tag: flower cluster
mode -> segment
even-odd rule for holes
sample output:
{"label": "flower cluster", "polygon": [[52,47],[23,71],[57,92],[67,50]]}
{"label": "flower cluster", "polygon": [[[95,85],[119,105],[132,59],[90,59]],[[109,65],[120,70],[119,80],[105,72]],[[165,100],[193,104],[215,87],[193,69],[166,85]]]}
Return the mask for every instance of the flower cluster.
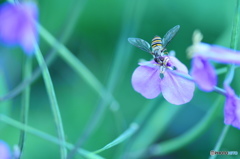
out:
{"label": "flower cluster", "polygon": [[[192,99],[195,86],[193,82],[183,78],[171,72],[174,71],[184,74],[189,77],[188,70],[185,65],[181,63],[178,59],[173,56],[168,56],[169,60],[167,64],[167,67],[163,66],[156,62],[154,60],[145,62],[139,63],[140,66],[135,70],[132,76],[132,84],[134,89],[145,97],[150,99],[156,97],[162,92],[163,97],[169,102],[176,105],[180,105],[188,102]],[[161,73],[163,76],[163,78],[161,78]],[[174,67],[177,70],[173,70]]]}
{"label": "flower cluster", "polygon": [[224,123],[228,125],[231,125],[240,129],[240,100],[236,95],[234,91],[229,85],[225,85],[224,87],[226,91],[226,98],[224,112]]}
{"label": "flower cluster", "polygon": [[195,81],[202,90],[207,91],[212,91],[216,85],[217,83],[217,76],[214,68],[210,62],[212,61],[220,63],[231,64],[240,64],[240,52],[237,52],[234,50],[220,46],[203,43],[200,42],[202,38],[200,33],[195,31],[194,35],[193,44],[188,50],[189,52],[189,56],[193,58],[192,61],[192,65],[191,74]]}
{"label": "flower cluster", "polygon": [[27,54],[32,54],[34,50],[35,43],[36,43],[38,38],[37,29],[35,21],[37,20],[38,15],[38,11],[36,5],[33,3],[13,4],[6,2],[0,6],[0,17],[1,21],[0,26],[0,40],[1,42],[6,44],[7,45],[20,45]]}
{"label": "flower cluster", "polygon": [[[217,75],[214,67],[211,62],[215,62],[229,64],[233,64],[240,65],[240,52],[227,48],[220,46],[207,44],[201,42],[203,36],[198,32],[194,32],[194,41],[193,45],[188,50],[188,54],[192,59],[192,67],[190,72],[191,78],[188,74],[188,69],[178,59],[173,56],[169,56],[165,57],[161,56],[162,59],[143,62],[139,63],[140,67],[137,67],[132,76],[132,85],[134,89],[145,97],[150,99],[157,97],[161,93],[166,100],[171,103],[178,105],[183,104],[188,102],[192,99],[195,87],[194,82],[204,91],[213,91],[217,84]],[[233,77],[233,73],[230,78],[226,78],[224,84],[225,96],[226,98],[224,112],[224,120],[225,124],[231,125],[240,129],[240,98],[236,96],[235,92],[230,86]],[[189,77],[194,80],[193,81],[189,80]],[[163,61],[162,63],[157,62],[159,61]],[[181,76],[178,74],[179,72]]]}
{"label": "flower cluster", "polygon": [[[191,74],[194,80],[199,87],[201,89],[205,91],[212,91],[217,83],[217,76],[214,68],[210,63],[211,61],[220,63],[240,65],[240,52],[227,48],[220,46],[203,43],[200,42],[202,38],[200,32],[195,32],[194,37],[194,44],[189,49],[189,54],[192,58],[192,65]],[[231,73],[231,77],[226,79],[224,83],[224,88],[226,92],[225,94],[226,98],[224,110],[224,120],[225,124],[234,126],[240,129],[240,99],[236,95],[234,91],[230,86],[233,76]]]}

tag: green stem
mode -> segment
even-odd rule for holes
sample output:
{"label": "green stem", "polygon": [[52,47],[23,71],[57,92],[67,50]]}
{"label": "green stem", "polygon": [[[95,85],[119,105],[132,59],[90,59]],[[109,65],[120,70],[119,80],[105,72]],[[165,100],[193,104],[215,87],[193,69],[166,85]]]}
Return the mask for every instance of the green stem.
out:
{"label": "green stem", "polygon": [[98,150],[94,151],[94,153],[99,153],[108,149],[119,144],[120,143],[124,141],[131,136],[137,131],[139,127],[138,124],[134,123],[132,123],[129,128],[113,141],[108,144],[102,148]]}
{"label": "green stem", "polygon": [[223,101],[223,97],[221,96],[218,97],[218,98],[210,110],[211,111],[208,111],[204,118],[195,126],[187,132],[180,136],[173,139],[169,140],[165,142],[161,142],[160,144],[156,144],[150,147],[149,150],[148,155],[153,156],[165,155],[170,153],[181,148],[181,147],[185,146],[193,141],[200,135],[212,124],[213,120],[214,119],[215,119],[218,113],[218,111],[217,111],[221,102]]}
{"label": "green stem", "polygon": [[[230,127],[229,125],[225,125],[221,134],[216,145],[214,149],[214,151],[219,151],[222,144],[224,140],[224,138],[225,138]],[[211,155],[209,159],[214,159],[218,156],[217,155],[213,155],[212,157]]]}
{"label": "green stem", "polygon": [[111,100],[116,102],[116,101],[112,95],[108,93],[101,83],[100,82],[94,75],[78,58],[69,50],[63,45],[56,40],[48,31],[39,24],[38,23],[38,28],[40,33],[49,44],[50,45],[56,49],[63,60],[77,72],[93,89],[103,98],[105,98],[106,95],[110,97],[111,98],[107,98],[108,102],[107,100],[108,104]]}
{"label": "green stem", "polygon": [[227,67],[224,67],[217,69],[216,72],[217,75],[223,74],[227,72],[228,71]]}
{"label": "green stem", "polygon": [[[59,145],[63,145],[65,147],[69,149],[72,149],[74,146],[75,145],[65,142],[64,143],[57,138],[46,133],[38,130],[34,128],[21,123],[9,117],[2,114],[0,114],[0,121],[10,125],[18,129],[24,130],[26,132],[34,135],[51,142]],[[77,151],[81,156],[87,159],[103,159],[102,157],[96,154],[90,152],[86,150],[82,149],[79,148]]]}
{"label": "green stem", "polygon": [[[138,0],[134,1],[127,1],[123,14],[123,21],[121,29],[120,36],[118,39],[114,60],[113,60],[111,69],[111,73],[108,78],[107,82],[106,91],[110,94],[113,92],[115,87],[119,80],[119,73],[124,72],[123,70],[128,64],[129,60],[131,56],[130,51],[133,48],[127,43],[127,39],[130,34],[132,35],[136,34],[137,30],[138,30],[142,15],[143,14],[146,7],[147,0],[143,1]],[[102,118],[104,114],[109,103],[110,102],[106,102],[110,99],[109,98],[108,94],[105,94],[95,110],[92,115],[91,118],[87,124],[86,128],[83,130],[85,130],[79,138],[76,144],[76,148],[81,146],[91,134],[95,129],[96,131],[97,127],[102,120]],[[75,153],[75,149],[73,149],[69,154],[69,158],[71,158]],[[123,62],[124,60],[124,64],[123,66]]]}
{"label": "green stem", "polygon": [[[22,100],[22,109],[21,113],[22,119],[22,123],[27,125],[28,121],[29,104],[30,102],[30,85],[28,85],[25,89],[23,93]],[[30,57],[26,57],[25,66],[23,74],[23,78],[25,79],[30,77],[31,76],[32,68],[32,58]],[[24,130],[23,129],[20,133],[19,146],[20,152],[19,159],[20,159],[23,151],[25,141],[25,137],[26,135]]]}
{"label": "green stem", "polygon": [[[234,49],[235,50],[237,49],[237,45],[239,41],[239,36],[240,18],[240,5],[239,0],[237,0],[236,3],[237,3],[236,6],[235,18],[233,24],[232,34],[231,37],[230,48]],[[219,151],[222,144],[226,136],[230,126],[229,125],[225,125],[214,149],[214,151]],[[230,65],[228,68],[228,74],[226,75],[224,83],[228,85],[230,85],[234,77],[235,69],[236,68],[235,65]],[[210,159],[214,159],[217,157],[215,156],[210,156]]]}
{"label": "green stem", "polygon": [[60,146],[61,154],[61,158],[64,159],[65,159],[67,155],[67,151],[63,145],[64,145],[65,141],[65,137],[63,128],[62,121],[60,113],[59,108],[56,97],[52,81],[48,69],[41,52],[38,46],[39,45],[35,45],[35,47],[36,57],[40,67],[41,67],[43,72],[43,76],[45,84],[49,98],[50,101],[53,114],[55,123],[56,125],[59,138],[62,144]]}
{"label": "green stem", "polygon": [[240,5],[239,0],[236,0],[237,3],[236,6],[235,18],[233,24],[232,34],[231,37],[230,48],[234,49],[235,50],[237,49],[237,45],[239,40],[239,29],[240,13]]}
{"label": "green stem", "polygon": [[[160,136],[161,136],[176,115],[181,109],[183,107],[171,107],[171,104],[166,101],[161,103],[162,104],[158,104],[160,98],[158,98],[150,101],[147,105],[143,106],[144,108],[141,112],[136,118],[134,122],[136,122],[140,127],[137,133],[129,140],[128,144],[121,157],[122,158],[142,158],[142,157],[146,151],[147,148]],[[161,121],[161,124],[159,124],[159,121]]]}

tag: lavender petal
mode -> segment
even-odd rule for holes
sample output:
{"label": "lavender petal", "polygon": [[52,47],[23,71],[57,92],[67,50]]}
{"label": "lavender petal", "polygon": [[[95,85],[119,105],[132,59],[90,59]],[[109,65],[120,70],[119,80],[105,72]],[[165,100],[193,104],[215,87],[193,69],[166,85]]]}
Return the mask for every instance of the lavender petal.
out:
{"label": "lavender petal", "polygon": [[4,141],[0,140],[0,159],[11,159],[10,148],[9,147]]}
{"label": "lavender petal", "polygon": [[31,54],[32,54],[33,50],[34,50],[34,46],[38,38],[37,30],[35,22],[36,19],[37,21],[38,11],[36,5],[33,3],[25,3],[17,5],[8,3],[5,3],[0,6],[0,18],[2,21],[0,24],[0,40],[8,45],[15,45],[17,44],[21,46],[26,53]]}
{"label": "lavender petal", "polygon": [[227,93],[226,98],[224,112],[224,123],[228,125],[231,125],[239,129],[240,129],[240,99],[236,97],[236,96],[233,90],[230,86],[225,85],[225,89]]}
{"label": "lavender petal", "polygon": [[[171,73],[170,71],[166,71],[164,74],[164,78],[163,78],[161,83],[160,83],[162,91],[163,97],[169,102],[173,104],[178,105],[184,104],[188,102],[192,99],[195,88],[195,86],[194,82],[190,81],[179,76]],[[179,72],[186,75],[186,76],[190,76],[186,73],[182,72]]]}
{"label": "lavender petal", "polygon": [[150,99],[157,97],[161,92],[161,90],[160,86],[161,80],[159,76],[159,73],[158,66],[153,67],[153,66],[150,67],[146,65],[143,65],[136,68],[132,76],[132,85],[135,91],[139,92],[140,93],[145,97],[149,99]]}
{"label": "lavender petal", "polygon": [[171,66],[175,66],[179,72],[180,71],[186,73],[188,73],[188,70],[186,66],[182,63],[175,57],[173,56],[169,56],[170,61],[169,62]]}
{"label": "lavender petal", "polygon": [[197,56],[199,56],[205,59],[211,60],[222,63],[227,63],[240,64],[240,52],[231,49],[216,45],[210,45],[206,43],[201,43],[199,44],[198,44],[197,48],[194,54],[195,58]]}
{"label": "lavender petal", "polygon": [[195,57],[192,61],[192,67],[191,74],[195,82],[198,84],[199,88],[205,91],[212,91],[214,87],[217,83],[217,77],[214,69],[212,65],[207,61],[199,57]]}

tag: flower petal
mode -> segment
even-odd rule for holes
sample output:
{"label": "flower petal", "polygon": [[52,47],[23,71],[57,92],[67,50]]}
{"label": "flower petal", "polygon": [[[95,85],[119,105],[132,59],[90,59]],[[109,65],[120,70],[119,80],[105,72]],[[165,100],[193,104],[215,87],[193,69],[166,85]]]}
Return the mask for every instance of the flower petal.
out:
{"label": "flower petal", "polygon": [[10,149],[8,145],[3,141],[0,140],[0,159],[10,159],[11,158]]}
{"label": "flower petal", "polygon": [[227,63],[240,64],[240,52],[231,49],[216,45],[210,45],[206,43],[199,43],[196,47],[195,49],[194,56],[199,56],[206,59],[216,61],[216,62]]}
{"label": "flower petal", "polygon": [[[160,84],[163,96],[169,102],[173,104],[178,105],[184,104],[188,102],[192,99],[195,87],[195,86],[194,82],[188,80],[172,73],[170,71],[166,71],[164,74],[164,78],[162,80]],[[185,76],[189,76],[189,75],[183,72],[177,71],[180,73],[185,74]]]}
{"label": "flower petal", "polygon": [[159,76],[158,66],[153,66],[144,65],[137,67],[132,76],[132,85],[135,91],[139,92],[140,93],[145,97],[151,99],[156,97],[161,93],[160,84],[161,80]]}
{"label": "flower petal", "polygon": [[26,53],[30,54],[33,52],[35,43],[36,42],[38,38],[36,24],[35,25],[35,20],[37,20],[38,12],[36,5],[33,3],[25,3],[16,5],[14,4],[9,3],[5,3],[1,5],[0,10],[0,19],[4,20],[0,23],[0,40],[9,45],[14,45],[19,44],[23,48]]}
{"label": "flower petal", "polygon": [[26,16],[28,16],[29,21],[28,23],[26,22],[21,34],[22,34],[20,41],[20,43],[26,52],[30,54],[33,53],[35,43],[39,40],[38,39],[37,28],[35,22],[37,20],[38,14],[37,6],[33,3],[27,3],[22,7],[24,7],[23,9],[25,10],[26,14]]}
{"label": "flower petal", "polygon": [[198,84],[199,88],[205,91],[212,91],[214,87],[217,83],[217,77],[214,69],[212,65],[207,61],[199,57],[194,57],[192,61],[192,65],[191,74],[195,82]]}
{"label": "flower petal", "polygon": [[175,66],[179,72],[180,71],[186,73],[188,73],[188,70],[186,66],[182,63],[175,57],[173,56],[169,56],[170,61],[168,62],[172,65],[170,66]]}
{"label": "flower petal", "polygon": [[239,114],[240,110],[240,99],[236,97],[236,96],[232,88],[228,86],[225,85],[225,89],[227,93],[225,105],[224,112],[224,123],[228,125],[231,125],[240,129],[240,118]]}

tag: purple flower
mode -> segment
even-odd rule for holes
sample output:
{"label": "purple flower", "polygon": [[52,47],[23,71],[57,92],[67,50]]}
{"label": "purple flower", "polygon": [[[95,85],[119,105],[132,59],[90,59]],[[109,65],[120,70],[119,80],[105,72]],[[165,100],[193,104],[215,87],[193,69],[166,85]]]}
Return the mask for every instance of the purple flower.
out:
{"label": "purple flower", "polygon": [[231,125],[240,129],[240,99],[237,97],[236,96],[234,90],[229,86],[225,84],[224,86],[226,91],[226,98],[224,112],[224,123],[228,125]]}
{"label": "purple flower", "polygon": [[191,75],[200,88],[205,91],[212,91],[214,87],[217,83],[217,76],[215,72],[214,68],[211,64],[210,61],[214,61],[219,63],[234,64],[240,64],[240,52],[237,52],[228,48],[222,47],[223,46],[212,45],[204,43],[196,43],[189,49],[193,58],[192,63]]}
{"label": "purple flower", "polygon": [[3,141],[0,140],[0,159],[11,159],[10,149],[8,145]]}
{"label": "purple flower", "polygon": [[[145,97],[151,99],[156,97],[162,92],[164,98],[169,102],[176,105],[180,105],[188,102],[192,99],[195,86],[193,82],[183,78],[171,72],[173,67],[177,67],[177,70],[173,70],[179,72],[188,76],[188,71],[185,65],[181,63],[178,59],[172,56],[168,56],[169,60],[165,67],[154,61],[154,60],[141,63],[139,63],[140,66],[136,68],[132,76],[132,84],[134,89]],[[160,73],[163,73],[164,77],[162,78],[160,77]]]}
{"label": "purple flower", "polygon": [[195,44],[194,49],[194,53],[193,57],[201,57],[206,60],[211,60],[216,62],[230,64],[228,63],[240,64],[240,51],[236,51],[228,48],[216,45],[212,45],[205,43],[197,43],[199,44]]}
{"label": "purple flower", "polygon": [[33,3],[14,4],[8,3],[6,2],[0,6],[0,17],[1,21],[0,26],[0,40],[4,43],[10,45],[20,45],[27,54],[32,54],[34,50],[34,46],[37,41],[38,37],[37,30],[35,22],[37,20],[38,12],[36,5]]}
{"label": "purple flower", "polygon": [[195,82],[198,84],[199,88],[205,91],[212,91],[214,87],[217,83],[217,78],[214,67],[205,59],[201,57],[194,57],[192,61],[192,65],[191,74]]}

